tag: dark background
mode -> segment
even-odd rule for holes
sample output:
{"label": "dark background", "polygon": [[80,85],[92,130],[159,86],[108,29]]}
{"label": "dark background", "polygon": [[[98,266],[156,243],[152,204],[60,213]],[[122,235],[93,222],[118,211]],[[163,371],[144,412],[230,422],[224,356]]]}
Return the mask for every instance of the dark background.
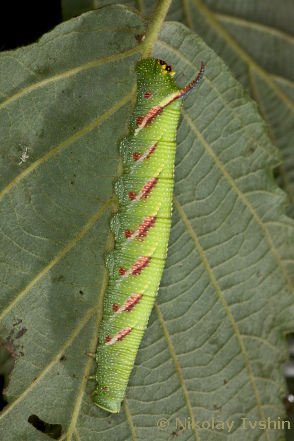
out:
{"label": "dark background", "polygon": [[1,4],[0,2],[0,51],[5,51],[29,44],[36,41],[45,33],[49,31],[62,21],[61,10],[61,0],[57,0],[39,1],[39,2],[28,0],[16,0],[12,2],[7,0]]}

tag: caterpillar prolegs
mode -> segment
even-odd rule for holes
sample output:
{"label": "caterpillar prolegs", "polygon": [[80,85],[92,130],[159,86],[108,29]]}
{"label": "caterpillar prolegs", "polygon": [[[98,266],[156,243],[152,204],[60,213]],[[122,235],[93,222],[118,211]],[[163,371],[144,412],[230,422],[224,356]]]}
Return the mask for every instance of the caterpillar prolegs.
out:
{"label": "caterpillar prolegs", "polygon": [[115,249],[107,255],[106,264],[109,271],[109,284],[105,296],[103,317],[99,333],[99,340],[96,356],[98,366],[95,378],[98,384],[92,395],[93,401],[100,407],[110,412],[119,412],[137,352],[155,300],[164,267],[171,224],[174,167],[176,146],[176,132],[183,99],[201,80],[204,70],[203,62],[199,73],[195,80],[183,89],[178,88],[173,78],[172,66],[163,61],[150,58],[139,62],[136,67],[137,79],[137,102],[130,121],[130,134],[120,143],[120,153],[123,157],[124,173],[115,186],[115,192],[120,202],[120,211],[112,218],[111,228],[115,236]]}

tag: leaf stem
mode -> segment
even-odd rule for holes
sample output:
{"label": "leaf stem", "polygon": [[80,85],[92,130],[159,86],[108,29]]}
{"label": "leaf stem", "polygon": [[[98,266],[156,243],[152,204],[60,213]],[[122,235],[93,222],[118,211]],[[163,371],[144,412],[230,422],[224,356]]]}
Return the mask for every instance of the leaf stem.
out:
{"label": "leaf stem", "polygon": [[172,0],[159,0],[154,10],[149,19],[149,27],[144,44],[142,55],[142,59],[150,57],[164,21]]}

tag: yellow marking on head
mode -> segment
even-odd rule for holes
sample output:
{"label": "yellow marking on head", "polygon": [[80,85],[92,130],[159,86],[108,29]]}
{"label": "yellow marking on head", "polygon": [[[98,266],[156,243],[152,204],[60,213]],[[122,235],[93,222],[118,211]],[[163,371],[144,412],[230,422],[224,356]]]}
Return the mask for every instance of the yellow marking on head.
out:
{"label": "yellow marking on head", "polygon": [[[166,68],[167,64],[163,64],[163,66],[159,61],[158,59],[159,66],[160,64],[161,69],[164,73],[165,74],[169,73],[169,75],[170,73],[172,77],[174,76],[176,72],[172,71],[168,71]],[[161,75],[161,73],[158,74]],[[171,67],[170,65],[169,67]]]}

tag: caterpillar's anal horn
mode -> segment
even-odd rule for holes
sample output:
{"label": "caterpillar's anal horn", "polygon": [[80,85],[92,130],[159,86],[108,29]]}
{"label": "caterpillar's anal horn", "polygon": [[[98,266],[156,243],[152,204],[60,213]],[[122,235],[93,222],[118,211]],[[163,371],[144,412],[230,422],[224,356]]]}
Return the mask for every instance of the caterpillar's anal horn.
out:
{"label": "caterpillar's anal horn", "polygon": [[179,95],[178,98],[180,98],[184,99],[190,91],[198,85],[202,79],[204,74],[204,64],[202,60],[201,62],[201,67],[199,73],[195,79],[188,85],[179,91]]}

